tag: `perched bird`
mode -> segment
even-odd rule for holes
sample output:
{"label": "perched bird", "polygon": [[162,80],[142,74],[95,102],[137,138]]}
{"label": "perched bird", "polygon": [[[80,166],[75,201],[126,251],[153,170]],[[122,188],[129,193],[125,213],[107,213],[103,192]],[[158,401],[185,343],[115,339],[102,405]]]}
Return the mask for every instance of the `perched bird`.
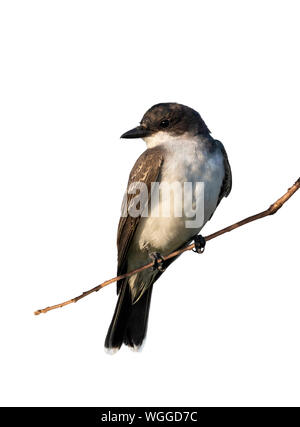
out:
{"label": "perched bird", "polygon": [[[175,258],[163,262],[164,256],[194,241],[199,253],[204,245],[203,238],[197,235],[203,226],[212,216],[221,199],[229,195],[232,183],[231,170],[225,149],[221,142],[212,137],[208,128],[198,112],[186,106],[175,103],[160,103],[152,107],[145,113],[139,126],[123,134],[120,138],[143,138],[147,145],[147,150],[138,158],[129,176],[128,189],[141,181],[147,186],[148,191],[147,208],[153,198],[151,183],[179,183],[182,188],[186,182],[194,184],[198,182],[203,183],[203,191],[196,190],[196,186],[192,187],[193,207],[198,198],[202,197],[203,205],[203,222],[193,227],[187,227],[187,220],[191,220],[190,215],[175,216],[173,208],[169,216],[160,214],[166,201],[163,197],[156,198],[155,215],[153,205],[148,211],[148,215],[120,216],[117,239],[118,253],[118,275],[134,270],[154,260],[154,267],[117,282],[118,302],[105,341],[105,348],[112,353],[118,350],[123,343],[136,350],[140,348],[146,335],[151,296],[154,283]],[[130,192],[126,195],[129,206],[134,195]]]}

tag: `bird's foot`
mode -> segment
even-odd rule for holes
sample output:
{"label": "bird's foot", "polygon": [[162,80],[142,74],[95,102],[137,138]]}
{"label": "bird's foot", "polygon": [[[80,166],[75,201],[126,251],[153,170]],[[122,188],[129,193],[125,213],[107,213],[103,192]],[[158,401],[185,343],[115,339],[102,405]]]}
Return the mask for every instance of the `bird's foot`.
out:
{"label": "bird's foot", "polygon": [[194,241],[195,249],[194,247],[193,252],[195,252],[199,254],[203,253],[205,249],[206,242],[205,238],[201,235],[197,235],[194,237]]}
{"label": "bird's foot", "polygon": [[153,261],[154,262],[152,267],[152,271],[154,271],[158,270],[162,272],[165,270],[164,261],[164,260],[160,253],[156,252],[151,252],[149,256]]}

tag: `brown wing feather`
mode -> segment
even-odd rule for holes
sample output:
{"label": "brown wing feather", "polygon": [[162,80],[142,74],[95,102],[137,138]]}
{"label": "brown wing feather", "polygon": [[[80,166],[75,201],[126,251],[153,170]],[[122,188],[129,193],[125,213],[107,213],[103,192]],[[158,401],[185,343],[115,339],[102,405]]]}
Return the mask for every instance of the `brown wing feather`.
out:
{"label": "brown wing feather", "polygon": [[[148,193],[148,202],[150,197],[151,187],[151,182],[156,182],[161,170],[161,168],[163,161],[163,149],[156,147],[147,150],[138,158],[130,174],[127,189],[133,182],[142,182],[147,185]],[[128,216],[120,218],[117,237],[118,257],[118,275],[122,274],[126,272],[127,264],[127,255],[129,247],[139,222],[141,216],[135,217],[128,215]],[[127,206],[129,206],[131,200],[136,194],[127,194],[127,190],[125,196],[127,199]],[[120,283],[118,283],[118,290],[119,292]]]}
{"label": "brown wing feather", "polygon": [[221,150],[224,158],[224,165],[225,173],[222,185],[219,196],[217,205],[219,204],[223,197],[227,197],[230,193],[232,186],[232,176],[231,169],[227,154],[225,149],[223,145],[220,141],[216,140],[214,141],[217,143]]}

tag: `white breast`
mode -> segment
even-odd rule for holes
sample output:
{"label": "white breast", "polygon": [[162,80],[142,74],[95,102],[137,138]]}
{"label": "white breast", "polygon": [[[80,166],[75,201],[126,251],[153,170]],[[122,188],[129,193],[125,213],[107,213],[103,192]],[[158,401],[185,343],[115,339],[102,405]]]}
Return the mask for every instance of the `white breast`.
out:
{"label": "white breast", "polygon": [[[211,216],[215,210],[224,176],[223,156],[219,149],[209,152],[206,144],[198,137],[196,138],[174,138],[174,140],[162,143],[166,152],[161,173],[160,182],[166,182],[170,184],[178,181],[182,187],[185,182],[190,182],[194,184],[197,182],[204,182],[204,221],[202,226],[192,229],[186,227],[186,221],[191,219],[184,215],[181,217],[174,216],[174,212],[171,209],[171,216],[167,217],[160,216],[154,217],[150,209],[148,217],[141,219],[133,241],[133,246],[137,246],[137,250],[157,251],[163,254],[166,254],[176,249],[200,231],[202,227]],[[162,198],[159,202],[159,213],[166,212],[167,207],[164,205],[170,202],[166,199]],[[195,192],[196,185],[193,185],[194,191],[193,197],[196,199],[202,195]],[[157,145],[157,141],[147,141],[147,145]],[[174,200],[178,200],[175,193]]]}

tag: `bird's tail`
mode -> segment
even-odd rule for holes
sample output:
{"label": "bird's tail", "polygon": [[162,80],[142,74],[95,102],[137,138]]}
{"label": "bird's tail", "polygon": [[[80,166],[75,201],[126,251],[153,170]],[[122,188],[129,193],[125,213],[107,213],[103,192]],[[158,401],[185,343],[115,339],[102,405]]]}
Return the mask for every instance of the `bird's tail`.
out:
{"label": "bird's tail", "polygon": [[146,336],[149,312],[153,284],[151,284],[147,290],[143,294],[133,305],[132,302],[129,285],[127,281],[122,285],[113,317],[106,337],[105,344],[106,351],[113,353],[117,351],[123,343],[136,350],[141,346]]}

